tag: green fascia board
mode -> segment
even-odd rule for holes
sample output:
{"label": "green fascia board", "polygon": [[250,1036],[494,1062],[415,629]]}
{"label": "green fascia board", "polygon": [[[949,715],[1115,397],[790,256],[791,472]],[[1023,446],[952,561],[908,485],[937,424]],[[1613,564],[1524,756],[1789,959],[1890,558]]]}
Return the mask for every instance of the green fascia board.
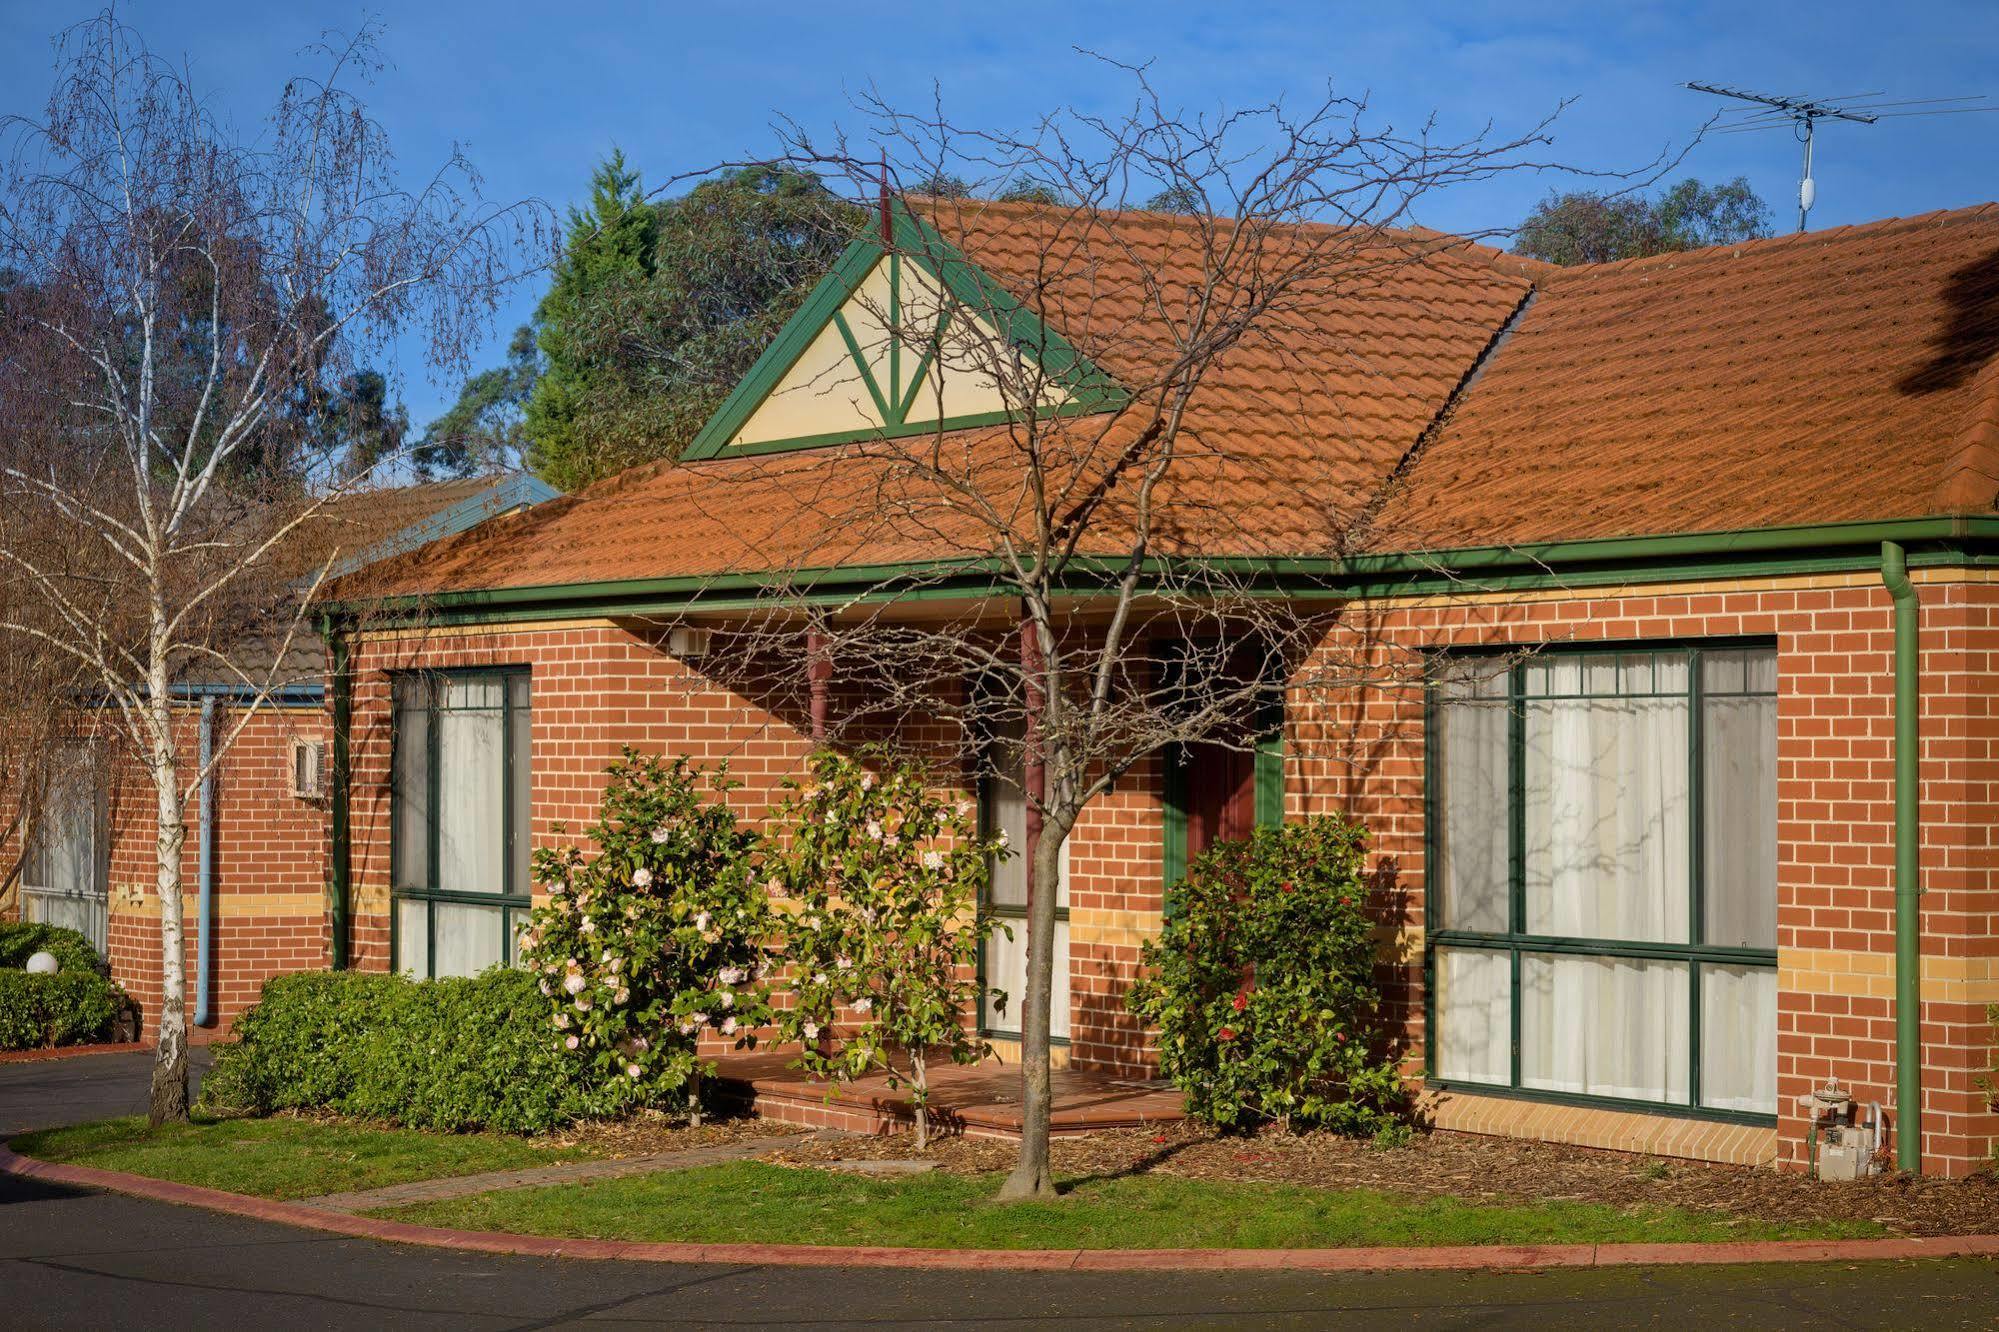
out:
{"label": "green fascia board", "polygon": [[[893,250],[871,235],[855,238],[684,451],[682,462],[782,452],[876,439],[896,438],[1007,423],[1014,415],[1004,411],[921,423],[830,433],[729,448],[729,441],[739,432],[885,254],[915,260],[957,301],[992,320],[1004,338],[1039,362],[1068,395],[1060,407],[1040,410],[1038,417],[1081,415],[1114,410],[1130,400],[1127,392],[929,226],[896,200],[892,206]],[[867,386],[885,418],[896,415],[871,379]],[[841,329],[857,362],[861,360],[850,333]]]}
{"label": "green fascia board", "polygon": [[[1156,579],[1208,572],[1241,580],[1234,588],[1274,597],[1336,600],[1587,587],[1617,584],[1878,570],[1883,539],[1904,544],[1911,568],[1999,565],[1999,516],[1925,518],[1462,549],[1423,554],[1322,559],[1247,557],[1146,561],[1146,572]],[[656,615],[697,610],[730,611],[787,602],[823,605],[1013,595],[1003,562],[987,557],[474,590],[329,607],[334,614],[406,610],[411,617],[486,622],[585,615]],[[1066,586],[1080,596],[1104,589],[1126,568],[1122,560],[1078,559]]]}

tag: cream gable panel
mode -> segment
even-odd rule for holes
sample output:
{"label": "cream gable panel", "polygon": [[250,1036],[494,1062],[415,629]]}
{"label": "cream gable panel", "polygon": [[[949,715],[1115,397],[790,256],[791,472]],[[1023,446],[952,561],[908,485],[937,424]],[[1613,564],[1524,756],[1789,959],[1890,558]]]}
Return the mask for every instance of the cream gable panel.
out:
{"label": "cream gable panel", "polygon": [[[956,303],[939,354],[930,360],[921,386],[911,391],[946,300],[934,279],[916,262],[900,259],[895,266],[900,282],[897,310],[902,330],[901,347],[890,346],[891,264],[884,256],[839,308],[861,356],[859,363],[835,320],[826,324],[730,441],[736,446],[871,430],[905,430],[940,421],[1003,412],[1010,406],[988,366],[1001,343],[984,318]],[[900,421],[885,418],[860,368],[862,363]],[[1050,395],[1047,406],[1059,405],[1061,398]]]}

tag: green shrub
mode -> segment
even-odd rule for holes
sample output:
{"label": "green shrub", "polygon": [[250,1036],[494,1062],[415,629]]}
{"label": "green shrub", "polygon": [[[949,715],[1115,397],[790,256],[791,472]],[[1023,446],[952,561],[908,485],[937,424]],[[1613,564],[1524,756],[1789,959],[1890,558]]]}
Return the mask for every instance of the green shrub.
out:
{"label": "green shrub", "polygon": [[108,967],[87,938],[77,931],[62,927],[30,922],[0,924],[0,969],[22,969],[37,951],[47,951],[56,958],[60,972],[85,972],[108,977]]}
{"label": "green shrub", "polygon": [[684,1105],[702,1064],[695,1045],[707,1031],[740,1045],[754,1044],[756,1030],[769,1022],[766,943],[772,932],[768,893],[756,870],[757,834],[741,827],[726,803],[727,771],[704,777],[681,757],[666,760],[628,748],[610,768],[598,821],[585,831],[597,854],[588,859],[574,846],[535,852],[534,879],[549,895],[522,936],[522,955],[541,996],[531,1017],[524,1008],[521,1021],[574,1068],[595,1102],[611,1112],[636,1106]]}
{"label": "green shrub", "polygon": [[1134,1014],[1158,1029],[1162,1072],[1182,1089],[1190,1116],[1224,1129],[1247,1129],[1269,1121],[1367,1136],[1395,1123],[1405,1095],[1394,1062],[1384,1050],[1372,924],[1366,912],[1365,831],[1336,817],[1256,830],[1249,840],[1219,844],[1196,859],[1185,878],[1168,890],[1163,935],[1142,949],[1143,977],[1129,995]]}
{"label": "green shrub", "polygon": [[[0,924],[0,1050],[32,1049],[109,1039],[127,1002],[121,989],[108,979],[108,969],[86,937],[74,930],[45,924],[23,922]],[[28,974],[24,969],[30,957],[44,950],[56,958],[59,970],[54,974]]]}
{"label": "green shrub", "polygon": [[117,985],[93,971],[64,970],[54,974],[32,974],[16,969],[0,970],[0,1050],[34,1049],[108,1039],[126,1000]]}
{"label": "green shrub", "polygon": [[529,972],[495,969],[477,977],[420,981],[385,974],[300,972],[268,981],[258,1003],[237,1020],[236,1041],[220,1050],[203,1086],[204,1103],[215,1110],[258,1113],[287,1109],[324,1110],[399,1123],[407,1127],[454,1131],[484,1128],[513,1132],[541,1131],[601,1110],[582,1084],[581,1067],[551,1048],[545,1029],[545,1002]]}

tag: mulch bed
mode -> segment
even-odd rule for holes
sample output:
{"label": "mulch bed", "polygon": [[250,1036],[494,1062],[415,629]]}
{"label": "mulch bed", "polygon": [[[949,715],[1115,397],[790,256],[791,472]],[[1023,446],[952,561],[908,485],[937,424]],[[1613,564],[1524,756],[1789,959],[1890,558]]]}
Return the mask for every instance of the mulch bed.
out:
{"label": "mulch bed", "polygon": [[[1055,1172],[1066,1179],[1152,1173],[1212,1180],[1255,1181],[1327,1188],[1362,1188],[1422,1197],[1446,1196],[1487,1203],[1588,1202],[1623,1207],[1673,1207],[1772,1222],[1849,1220],[1876,1221],[1895,1234],[1914,1236],[1999,1232],[1999,1177],[1988,1171],[1967,1180],[1918,1179],[1896,1173],[1854,1183],[1827,1183],[1789,1171],[1701,1163],[1450,1132],[1419,1134],[1405,1146],[1388,1148],[1327,1134],[1290,1134],[1274,1129],[1249,1137],[1219,1137],[1190,1125],[1161,1129],[1127,1129],[1052,1144]],[[821,1167],[834,1160],[915,1158],[913,1139],[906,1135],[823,1137],[771,1154],[776,1163]],[[928,1155],[945,1172],[969,1175],[1006,1170],[1012,1166],[1018,1146],[1009,1140],[950,1138],[932,1142]]]}

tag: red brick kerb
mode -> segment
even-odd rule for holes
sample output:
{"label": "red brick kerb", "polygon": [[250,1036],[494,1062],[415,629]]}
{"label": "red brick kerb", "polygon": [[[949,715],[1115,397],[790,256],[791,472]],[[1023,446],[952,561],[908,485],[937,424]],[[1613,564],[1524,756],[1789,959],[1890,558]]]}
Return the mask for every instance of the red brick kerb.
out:
{"label": "red brick kerb", "polygon": [[1811,1241],[1585,1244],[1266,1249],[1054,1250],[973,1250],[740,1243],[650,1242],[564,1238],[428,1227],[353,1215],[97,1168],[40,1161],[0,1147],[0,1171],[45,1182],[108,1191],[302,1228],[395,1243],[468,1251],[579,1259],[759,1265],[1086,1271],[1182,1270],[1303,1271],[1470,1270],[1927,1259],[1959,1257],[1999,1257],[1999,1235]]}

